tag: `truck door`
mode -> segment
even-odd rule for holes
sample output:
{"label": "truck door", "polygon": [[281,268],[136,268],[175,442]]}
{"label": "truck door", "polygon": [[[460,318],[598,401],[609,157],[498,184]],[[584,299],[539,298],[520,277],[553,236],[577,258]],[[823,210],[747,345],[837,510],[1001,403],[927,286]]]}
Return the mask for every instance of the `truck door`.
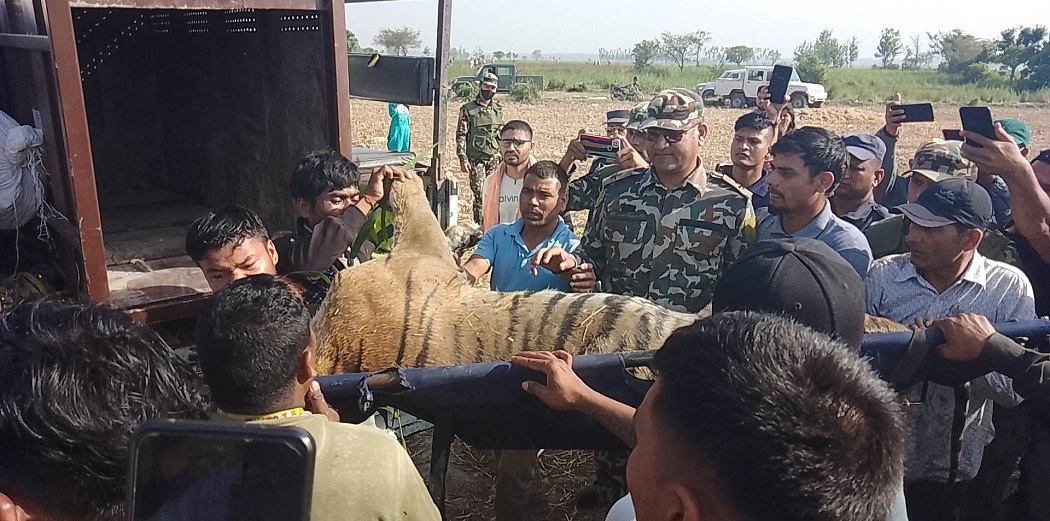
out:
{"label": "truck door", "polygon": [[498,66],[496,69],[496,74],[499,78],[497,90],[501,92],[509,91],[515,80],[514,76],[515,69],[510,66]]}
{"label": "truck door", "polygon": [[767,82],[767,71],[760,69],[752,69],[747,71],[746,83],[745,83],[744,88],[746,95],[750,98],[757,97],[758,88]]}

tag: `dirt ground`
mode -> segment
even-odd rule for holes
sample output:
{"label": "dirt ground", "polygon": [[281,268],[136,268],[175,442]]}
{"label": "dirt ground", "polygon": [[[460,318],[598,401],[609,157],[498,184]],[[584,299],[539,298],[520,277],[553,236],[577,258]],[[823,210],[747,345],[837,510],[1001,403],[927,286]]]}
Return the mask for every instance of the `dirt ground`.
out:
{"label": "dirt ground", "polygon": [[[559,160],[567,144],[581,128],[596,134],[604,130],[604,114],[610,110],[631,108],[632,103],[612,101],[595,95],[565,93],[545,93],[545,99],[535,104],[521,104],[499,97],[504,109],[504,120],[521,119],[530,123],[534,129],[534,154],[540,159]],[[454,446],[447,483],[447,519],[462,520],[492,520],[491,496],[495,486],[495,458],[491,452],[472,449],[458,441]],[[540,489],[544,491],[553,509],[552,520],[588,520],[601,517],[593,510],[577,510],[575,503],[575,491],[592,480],[593,466],[589,453],[558,451],[545,451],[540,458]],[[843,135],[854,133],[875,133],[883,124],[883,106],[835,106],[819,109],[805,109],[798,112],[798,125],[822,126]],[[386,104],[355,101],[353,105],[353,139],[356,144],[377,149],[385,149],[389,121]],[[728,160],[734,120],[744,111],[710,108],[704,113],[710,135],[702,150],[702,158],[709,167]],[[904,167],[912,153],[926,140],[940,137],[943,128],[959,128],[957,106],[938,106],[935,111],[938,122],[907,125],[898,148],[898,164]],[[1033,151],[1050,147],[1050,106],[1004,106],[992,108],[994,118],[1020,118],[1033,128]],[[471,193],[465,176],[458,172],[454,135],[460,102],[453,101],[447,116],[449,139],[445,147],[446,173],[459,181],[460,215],[470,217]],[[433,113],[431,108],[412,107],[412,150],[424,149],[432,143]],[[409,438],[409,450],[424,476],[428,473],[430,454],[430,436],[426,433]]]}

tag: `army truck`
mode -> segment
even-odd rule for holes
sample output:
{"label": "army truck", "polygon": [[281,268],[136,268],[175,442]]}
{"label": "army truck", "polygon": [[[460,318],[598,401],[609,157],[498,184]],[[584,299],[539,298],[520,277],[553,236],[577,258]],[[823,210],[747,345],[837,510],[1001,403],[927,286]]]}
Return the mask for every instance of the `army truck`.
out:
{"label": "army truck", "polygon": [[463,76],[456,78],[452,84],[452,89],[454,93],[461,85],[477,84],[486,73],[491,72],[498,77],[497,93],[508,93],[514,85],[520,83],[531,84],[541,90],[544,88],[543,76],[532,76],[520,75],[517,73],[516,64],[510,63],[503,63],[501,64],[487,64],[483,65],[479,68],[474,76]]}

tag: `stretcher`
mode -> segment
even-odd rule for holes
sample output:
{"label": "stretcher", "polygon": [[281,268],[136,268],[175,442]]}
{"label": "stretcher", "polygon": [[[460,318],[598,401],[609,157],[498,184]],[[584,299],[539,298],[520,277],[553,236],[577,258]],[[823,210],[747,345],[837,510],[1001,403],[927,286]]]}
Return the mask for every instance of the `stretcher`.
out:
{"label": "stretcher", "polygon": [[[458,437],[474,448],[496,450],[549,449],[572,450],[622,450],[626,447],[612,434],[588,417],[579,413],[553,411],[524,391],[521,384],[526,380],[545,381],[545,375],[503,362],[446,367],[424,368],[392,368],[374,373],[358,373],[318,378],[327,400],[338,408],[345,421],[362,421],[381,407],[391,407],[432,424],[434,428],[429,486],[436,503],[443,511],[446,475],[453,438]],[[988,373],[978,363],[954,363],[943,361],[930,351],[944,341],[939,330],[929,329],[925,331],[866,335],[861,351],[880,375],[898,389],[904,389],[927,380],[953,387]],[[653,382],[634,377],[628,369],[646,366],[652,361],[652,351],[581,355],[573,358],[573,368],[583,381],[606,396],[637,407]],[[1031,339],[1050,336],[1050,319],[997,323],[996,330],[1009,337]]]}

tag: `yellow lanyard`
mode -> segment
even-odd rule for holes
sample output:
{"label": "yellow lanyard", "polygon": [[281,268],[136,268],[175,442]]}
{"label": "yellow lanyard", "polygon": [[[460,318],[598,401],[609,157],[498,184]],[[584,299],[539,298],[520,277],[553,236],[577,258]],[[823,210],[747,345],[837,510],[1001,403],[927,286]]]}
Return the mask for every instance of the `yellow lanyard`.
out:
{"label": "yellow lanyard", "polygon": [[298,407],[264,415],[242,415],[230,413],[220,410],[215,411],[217,415],[230,420],[245,422],[264,421],[298,417],[304,413],[304,408]]}

